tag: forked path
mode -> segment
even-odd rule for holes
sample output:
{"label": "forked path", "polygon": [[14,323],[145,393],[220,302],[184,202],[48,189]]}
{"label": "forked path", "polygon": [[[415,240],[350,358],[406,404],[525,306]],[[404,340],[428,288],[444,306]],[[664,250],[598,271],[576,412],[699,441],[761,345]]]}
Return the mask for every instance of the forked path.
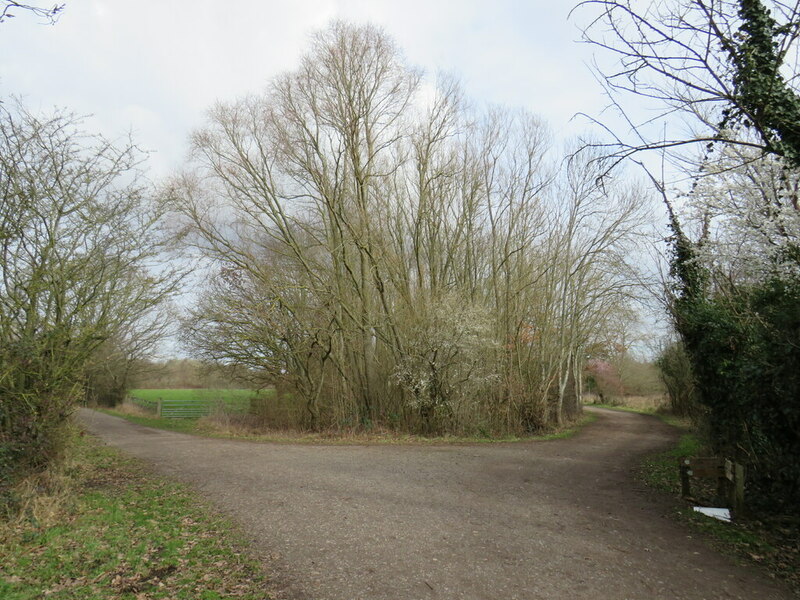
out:
{"label": "forked path", "polygon": [[242,525],[276,577],[279,597],[315,600],[593,599],[633,600],[724,599],[760,600],[792,598],[789,592],[751,568],[741,567],[691,537],[691,531],[667,517],[668,501],[637,486],[630,473],[641,454],[666,445],[675,433],[656,419],[629,413],[597,410],[599,420],[572,438],[547,442],[449,446],[336,446],[253,443],[201,438],[145,428],[111,416],[82,409],[80,416],[91,432],[128,453],[149,461],[161,472],[189,483]]}

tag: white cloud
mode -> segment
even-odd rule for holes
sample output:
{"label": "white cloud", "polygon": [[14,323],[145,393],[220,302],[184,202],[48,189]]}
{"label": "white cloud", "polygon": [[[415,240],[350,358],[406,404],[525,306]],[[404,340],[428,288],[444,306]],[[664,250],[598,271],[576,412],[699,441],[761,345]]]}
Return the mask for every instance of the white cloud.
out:
{"label": "white cloud", "polygon": [[81,114],[92,113],[106,134],[114,138],[133,129],[141,146],[157,151],[151,163],[155,174],[164,175],[181,160],[190,130],[202,124],[204,111],[218,100],[230,100],[249,92],[259,92],[273,75],[293,67],[309,42],[309,34],[334,18],[379,24],[396,39],[411,63],[424,67],[430,75],[438,70],[453,71],[463,77],[466,93],[476,101],[523,106],[543,116],[557,132],[571,129],[567,122],[575,111],[597,111],[603,102],[584,62],[588,60],[588,48],[573,43],[578,31],[566,19],[566,10],[545,2],[467,0],[457,3],[429,0],[411,0],[401,3],[388,0],[313,0],[223,3],[201,0],[119,2],[110,0],[75,1],[68,4],[59,22],[51,28],[23,16],[0,26],[0,94],[23,94],[32,108],[68,107]]}

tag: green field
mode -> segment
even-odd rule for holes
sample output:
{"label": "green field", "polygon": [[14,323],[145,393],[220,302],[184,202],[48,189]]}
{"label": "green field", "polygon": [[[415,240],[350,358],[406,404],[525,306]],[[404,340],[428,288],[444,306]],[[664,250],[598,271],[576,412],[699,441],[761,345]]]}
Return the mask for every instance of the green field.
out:
{"label": "green field", "polygon": [[258,392],[246,389],[137,389],[130,392],[130,402],[152,412],[159,412],[160,416],[183,418],[196,418],[207,415],[216,410],[222,409],[227,413],[247,413],[250,408],[251,398],[268,395],[271,391]]}
{"label": "green field", "polygon": [[165,400],[202,401],[222,401],[226,403],[231,403],[247,401],[254,396],[261,394],[269,394],[271,390],[257,392],[247,389],[134,389],[129,392],[130,397],[149,402],[156,402],[160,399]]}

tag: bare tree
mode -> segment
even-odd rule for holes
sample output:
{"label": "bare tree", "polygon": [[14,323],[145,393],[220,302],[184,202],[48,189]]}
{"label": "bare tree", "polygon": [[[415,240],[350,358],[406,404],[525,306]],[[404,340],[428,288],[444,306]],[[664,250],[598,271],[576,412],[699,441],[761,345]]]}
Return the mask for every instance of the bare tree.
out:
{"label": "bare tree", "polygon": [[[378,29],[336,23],[318,35],[299,69],[276,78],[265,95],[214,108],[209,126],[194,136],[194,169],[174,182],[172,203],[191,228],[190,242],[216,264],[217,275],[188,321],[188,329],[201,357],[247,364],[269,378],[287,380],[306,406],[307,424],[318,426],[382,422],[414,429],[520,431],[562,420],[564,393],[582,364],[580,347],[595,334],[583,320],[597,316],[586,306],[606,303],[608,264],[599,259],[631,231],[629,198],[600,190],[594,170],[574,171],[586,187],[583,217],[564,233],[575,198],[553,184],[560,169],[549,160],[547,128],[528,113],[493,109],[480,114],[467,108],[457,82],[443,77],[432,98],[419,94],[420,73],[406,65],[394,44]],[[545,324],[552,332],[545,348],[527,334]],[[596,245],[581,236],[595,230]],[[562,250],[572,243],[568,260]]]}
{"label": "bare tree", "polygon": [[41,7],[37,5],[17,2],[13,0],[3,0],[0,4],[0,24],[8,19],[13,18],[21,12],[26,12],[42,18],[51,23],[55,23],[66,5],[64,4],[55,4],[50,7]]}
{"label": "bare tree", "polygon": [[[606,147],[620,160],[645,150],[677,152],[688,146],[694,148],[692,159],[721,145],[739,145],[779,155],[796,165],[800,164],[800,100],[797,75],[797,43],[800,32],[800,3],[776,0],[674,0],[667,2],[641,2],[633,0],[586,0],[573,9],[590,15],[591,22],[584,30],[584,40],[617,56],[614,67],[598,68],[599,78],[618,113],[627,121],[628,131],[606,128],[614,139]],[[648,101],[649,107],[660,111],[640,117],[630,109],[636,98]]]}
{"label": "bare tree", "polygon": [[166,241],[159,231],[160,209],[148,198],[146,186],[137,177],[138,151],[131,145],[119,148],[101,138],[82,133],[79,120],[65,112],[42,118],[35,116],[13,102],[0,108],[0,444],[10,469],[41,468],[60,451],[59,429],[70,415],[75,401],[82,397],[86,379],[86,369],[97,349],[113,338],[136,340],[136,325],[149,320],[177,283],[176,274],[168,267],[158,267]]}

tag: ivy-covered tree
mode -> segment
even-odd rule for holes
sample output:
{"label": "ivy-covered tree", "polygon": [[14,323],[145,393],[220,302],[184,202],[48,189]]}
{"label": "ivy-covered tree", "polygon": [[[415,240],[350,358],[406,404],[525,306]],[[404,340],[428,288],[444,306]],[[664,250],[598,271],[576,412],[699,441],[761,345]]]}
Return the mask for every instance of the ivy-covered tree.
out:
{"label": "ivy-covered tree", "polygon": [[[578,6],[599,11],[585,33],[585,40],[618,54],[622,68],[601,74],[607,91],[630,125],[631,138],[619,132],[604,146],[619,161],[653,149],[683,167],[695,184],[686,195],[690,216],[677,210],[662,181],[658,182],[669,212],[671,234],[672,315],[695,373],[697,398],[707,409],[711,442],[718,451],[748,463],[750,487],[755,497],[792,512],[800,506],[800,386],[800,259],[798,207],[798,173],[800,169],[800,91],[798,87],[797,39],[800,34],[800,2],[789,3],[778,0],[683,0],[645,4],[628,0],[588,0]],[[641,123],[625,108],[628,97],[643,98],[662,108],[661,119],[649,115]]]}

